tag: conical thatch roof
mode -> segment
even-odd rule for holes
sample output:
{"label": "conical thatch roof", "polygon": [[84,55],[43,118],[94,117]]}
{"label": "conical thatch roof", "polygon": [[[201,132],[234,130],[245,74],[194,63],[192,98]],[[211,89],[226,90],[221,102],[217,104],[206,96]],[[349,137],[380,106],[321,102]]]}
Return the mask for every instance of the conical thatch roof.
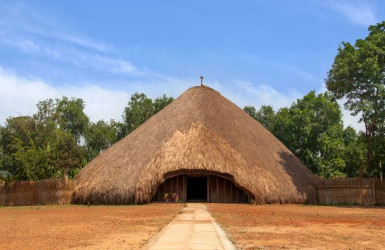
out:
{"label": "conical thatch roof", "polygon": [[110,204],[141,203],[150,201],[160,184],[164,182],[164,174],[181,170],[203,170],[230,175],[237,186],[241,187],[253,195],[256,201],[262,203],[267,202],[302,203],[315,201],[316,195],[314,184],[316,177],[300,161],[295,155],[291,152],[276,138],[259,123],[234,104],[213,89],[199,86],[189,89],[169,105],[151,118],[126,137],[112,146],[89,163],[76,177],[76,187],[74,195],[75,202],[106,203]]}

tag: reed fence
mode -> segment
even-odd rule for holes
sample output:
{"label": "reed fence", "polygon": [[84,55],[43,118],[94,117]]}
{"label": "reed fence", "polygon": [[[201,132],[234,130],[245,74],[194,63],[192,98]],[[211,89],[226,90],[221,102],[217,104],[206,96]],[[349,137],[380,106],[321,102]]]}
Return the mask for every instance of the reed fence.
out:
{"label": "reed fence", "polygon": [[[9,206],[32,205],[43,205],[54,204],[63,205],[72,203],[72,196],[74,188],[74,181],[66,179],[53,179],[51,180],[25,181],[5,183],[0,182],[0,205]],[[377,205],[385,205],[385,181],[380,183],[380,180],[374,179],[344,178],[327,180],[320,180],[317,184],[318,204],[333,205]]]}
{"label": "reed fence", "polygon": [[74,184],[72,180],[64,179],[48,179],[50,180],[27,181],[14,182],[6,183],[0,183],[0,205],[8,206],[31,205],[38,205],[57,204],[59,205],[70,204],[74,187]]}
{"label": "reed fence", "polygon": [[317,184],[318,204],[334,205],[338,204],[355,205],[385,205],[385,183],[381,182],[376,179],[345,178],[336,178],[338,179],[322,180]]}
{"label": "reed fence", "polygon": [[380,205],[385,205],[385,182],[376,181],[375,194],[376,203]]}

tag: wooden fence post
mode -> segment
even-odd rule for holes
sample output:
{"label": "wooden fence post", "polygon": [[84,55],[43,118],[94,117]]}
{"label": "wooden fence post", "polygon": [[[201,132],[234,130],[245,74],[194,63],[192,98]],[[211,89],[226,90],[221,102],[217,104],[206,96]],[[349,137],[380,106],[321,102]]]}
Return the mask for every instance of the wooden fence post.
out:
{"label": "wooden fence post", "polygon": [[373,190],[373,204],[369,204],[372,205],[376,204],[376,194],[375,190],[376,192],[376,187],[375,182],[374,182],[372,190]]}

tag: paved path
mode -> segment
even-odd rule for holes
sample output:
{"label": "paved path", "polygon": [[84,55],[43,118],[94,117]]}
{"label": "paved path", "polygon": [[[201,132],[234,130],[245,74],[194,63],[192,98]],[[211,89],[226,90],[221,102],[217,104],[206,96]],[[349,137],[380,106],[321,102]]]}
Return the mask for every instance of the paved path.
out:
{"label": "paved path", "polygon": [[146,248],[149,249],[235,249],[234,245],[230,242],[225,234],[218,224],[213,219],[209,213],[208,213],[204,204],[194,203],[189,203],[183,211],[158,234],[152,239]]}

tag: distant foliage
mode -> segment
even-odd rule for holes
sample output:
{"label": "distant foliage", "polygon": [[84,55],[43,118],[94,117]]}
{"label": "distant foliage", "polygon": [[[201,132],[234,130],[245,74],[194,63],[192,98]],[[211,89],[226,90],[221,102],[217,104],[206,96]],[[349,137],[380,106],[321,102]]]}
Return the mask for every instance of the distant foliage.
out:
{"label": "distant foliage", "polygon": [[352,115],[359,116],[361,121],[365,124],[365,132],[363,136],[366,148],[366,156],[365,163],[360,170],[360,175],[377,176],[379,171],[379,162],[384,161],[385,149],[384,145],[385,141],[385,47],[385,21],[369,27],[369,35],[364,39],[357,39],[354,45],[344,41],[339,48],[338,53],[330,70],[326,82],[327,89],[337,98],[345,101],[345,107],[351,111]]}
{"label": "distant foliage", "polygon": [[134,93],[123,113],[124,123],[112,121],[108,122],[101,120],[95,123],[90,121],[89,117],[84,112],[85,102],[79,98],[69,98],[64,96],[60,99],[48,99],[37,103],[37,112],[32,116],[9,117],[4,127],[0,125],[0,179],[7,181],[20,180],[31,180],[60,178],[64,176],[73,177],[83,166],[118,140],[122,138],[174,100],[164,95],[152,101],[143,94]]}
{"label": "distant foliage", "polygon": [[110,146],[117,141],[118,135],[118,129],[114,120],[109,123],[102,120],[95,123],[90,123],[85,133],[84,140],[85,138],[85,148],[88,162],[95,157],[101,152],[108,148]]}
{"label": "distant foliage", "polygon": [[363,156],[365,152],[362,142],[353,128],[349,127],[344,130],[342,120],[342,112],[337,102],[330,94],[326,93],[317,95],[312,91],[300,99],[289,107],[280,109],[276,114],[271,106],[262,106],[260,110],[256,111],[255,107],[247,106],[244,108],[246,112],[258,121],[278,138],[294,153],[300,158],[303,163],[319,176],[329,178],[345,176],[356,176],[360,167],[363,162]]}
{"label": "distant foliage", "polygon": [[[271,107],[263,106],[258,112],[253,106],[247,106],[243,109],[252,117],[257,120],[277,137],[290,149],[315,173],[323,177],[331,177],[346,176],[350,177],[359,176],[377,177],[385,170],[378,167],[385,162],[385,21],[369,27],[369,35],[364,39],[357,39],[354,45],[344,41],[339,48],[326,80],[326,85],[329,92],[316,96],[313,91],[289,107],[280,109],[275,115]],[[365,131],[357,134],[353,128],[349,127],[343,129],[340,109],[335,99],[345,100],[344,106],[349,110],[353,116],[359,116],[365,127]]]}
{"label": "distant foliage", "polygon": [[134,130],[142,124],[152,116],[158,112],[173,101],[174,98],[164,95],[161,97],[155,99],[154,101],[146,96],[145,94],[141,93],[136,93],[132,95],[130,100],[124,110],[123,117],[123,124],[119,126],[121,130],[119,135],[119,139],[125,136]]}

